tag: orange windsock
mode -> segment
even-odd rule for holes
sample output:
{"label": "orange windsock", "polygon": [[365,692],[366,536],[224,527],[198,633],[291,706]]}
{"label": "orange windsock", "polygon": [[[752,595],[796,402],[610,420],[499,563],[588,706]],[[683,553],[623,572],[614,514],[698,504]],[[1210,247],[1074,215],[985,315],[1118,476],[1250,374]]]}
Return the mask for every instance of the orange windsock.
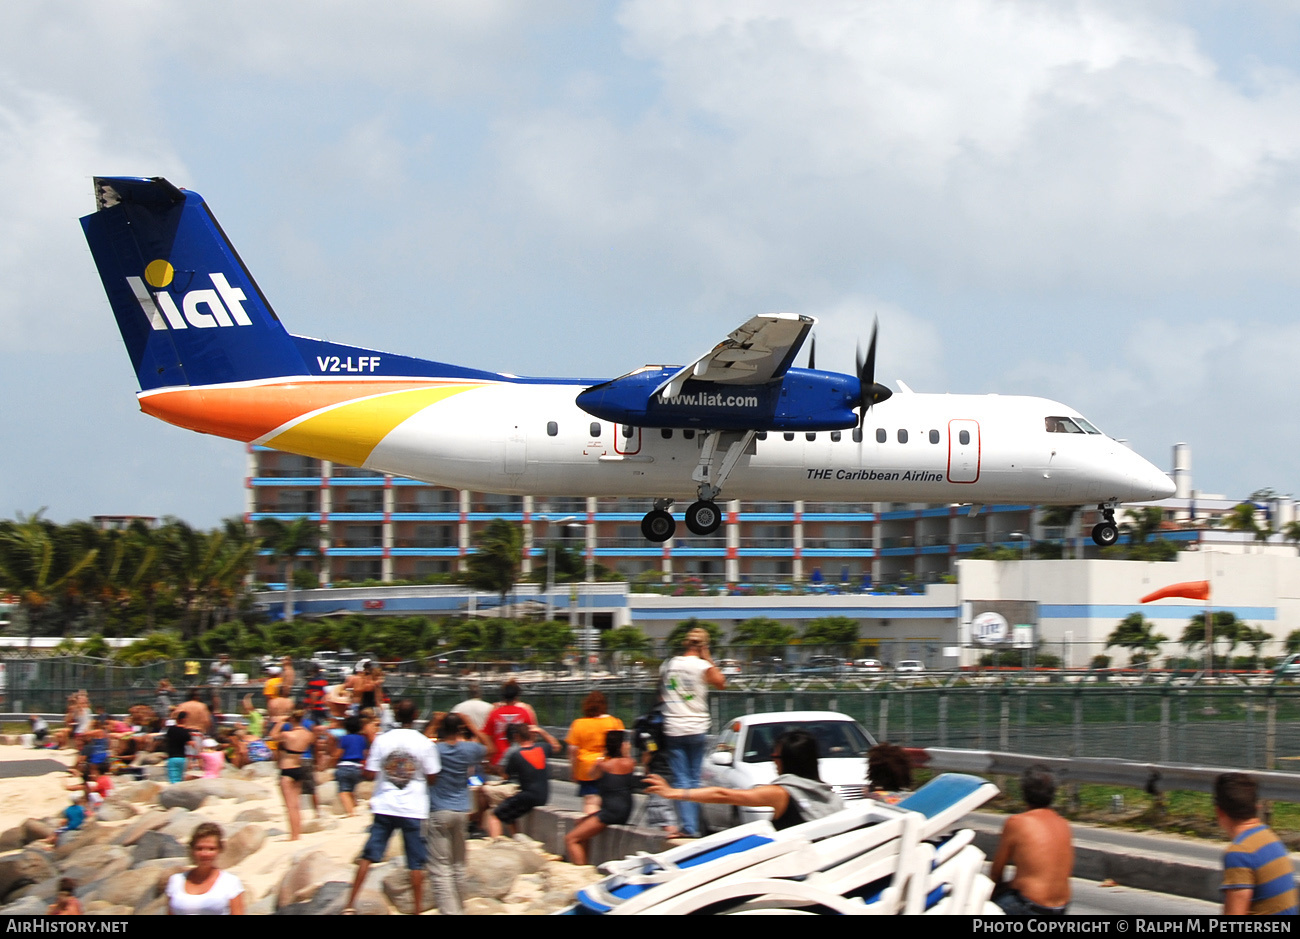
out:
{"label": "orange windsock", "polygon": [[1157,590],[1141,598],[1140,603],[1146,603],[1165,598],[1183,598],[1208,601],[1210,597],[1210,585],[1208,581],[1193,581],[1173,584]]}

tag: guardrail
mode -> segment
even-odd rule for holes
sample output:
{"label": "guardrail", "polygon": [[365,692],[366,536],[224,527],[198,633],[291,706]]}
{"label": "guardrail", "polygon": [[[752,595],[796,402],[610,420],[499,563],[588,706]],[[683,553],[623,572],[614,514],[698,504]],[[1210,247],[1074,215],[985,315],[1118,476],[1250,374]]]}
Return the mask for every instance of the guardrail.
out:
{"label": "guardrail", "polygon": [[[1141,789],[1151,794],[1176,790],[1212,793],[1216,777],[1224,773],[1241,771],[1237,768],[1210,767],[1195,765],[1132,762],[1112,759],[1047,757],[1005,752],[937,748],[909,749],[915,765],[939,771],[964,772],[980,775],[1018,775],[1031,765],[1043,765],[1050,769],[1060,782],[1087,782]],[[1300,803],[1300,774],[1252,770],[1249,775],[1257,782],[1259,799]]]}

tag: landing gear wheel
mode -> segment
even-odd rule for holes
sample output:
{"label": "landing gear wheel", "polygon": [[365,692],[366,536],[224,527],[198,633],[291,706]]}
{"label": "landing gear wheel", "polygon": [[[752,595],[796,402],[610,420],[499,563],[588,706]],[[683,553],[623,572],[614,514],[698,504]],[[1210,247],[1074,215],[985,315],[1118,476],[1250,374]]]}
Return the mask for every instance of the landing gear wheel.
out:
{"label": "landing gear wheel", "polygon": [[716,503],[708,500],[701,500],[693,503],[685,512],[685,522],[690,531],[698,535],[710,535],[720,527],[722,520],[720,511]]}
{"label": "landing gear wheel", "polygon": [[1107,547],[1113,545],[1117,542],[1119,535],[1117,526],[1113,522],[1108,521],[1097,524],[1092,530],[1092,538],[1097,546]]}
{"label": "landing gear wheel", "polygon": [[644,537],[651,542],[662,543],[673,537],[676,527],[676,523],[671,514],[666,511],[656,509],[646,514],[641,523],[641,529]]}

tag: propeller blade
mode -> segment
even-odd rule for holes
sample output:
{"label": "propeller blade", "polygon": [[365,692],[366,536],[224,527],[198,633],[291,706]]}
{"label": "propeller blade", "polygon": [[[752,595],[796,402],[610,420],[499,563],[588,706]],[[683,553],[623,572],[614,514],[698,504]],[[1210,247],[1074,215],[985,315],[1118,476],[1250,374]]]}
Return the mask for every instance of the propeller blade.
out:
{"label": "propeller blade", "polygon": [[876,383],[874,377],[878,323],[878,318],[874,321],[866,359],[863,358],[859,342],[856,351],[855,360],[860,387],[859,414],[858,426],[861,430],[865,420],[866,412],[875,404],[885,400],[892,396],[892,391],[882,384]]}
{"label": "propeller blade", "polygon": [[815,370],[815,354],[816,344],[815,333],[810,338],[810,348],[808,364],[808,370]]}

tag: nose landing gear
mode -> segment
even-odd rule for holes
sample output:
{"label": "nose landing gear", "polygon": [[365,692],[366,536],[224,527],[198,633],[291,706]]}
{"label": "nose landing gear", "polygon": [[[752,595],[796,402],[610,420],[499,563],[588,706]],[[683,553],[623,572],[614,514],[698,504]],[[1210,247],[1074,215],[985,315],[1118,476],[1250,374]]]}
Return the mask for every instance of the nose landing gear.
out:
{"label": "nose landing gear", "polygon": [[1098,506],[1103,516],[1103,521],[1094,526],[1091,533],[1094,543],[1102,547],[1108,547],[1113,545],[1118,541],[1119,533],[1114,517],[1114,504],[1102,504]]}

